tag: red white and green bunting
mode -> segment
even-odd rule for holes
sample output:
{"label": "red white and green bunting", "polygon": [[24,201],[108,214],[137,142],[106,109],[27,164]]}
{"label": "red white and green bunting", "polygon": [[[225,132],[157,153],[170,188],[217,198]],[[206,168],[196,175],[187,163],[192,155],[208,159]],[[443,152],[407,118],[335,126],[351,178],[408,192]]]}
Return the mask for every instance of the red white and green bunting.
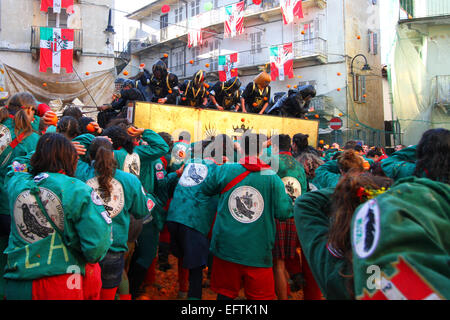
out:
{"label": "red white and green bunting", "polygon": [[230,5],[225,7],[224,37],[234,37],[244,32],[244,28],[243,21],[244,13],[245,1],[241,1],[241,2]]}
{"label": "red white and green bunting", "polygon": [[270,47],[270,62],[271,68],[270,72],[272,81],[275,81],[278,77],[282,82],[286,75],[289,79],[294,77],[293,66],[293,50],[292,43],[288,43],[283,45]]}
{"label": "red white and green bunting", "polygon": [[52,73],[61,73],[61,68],[65,68],[66,73],[73,73],[73,53],[74,33],[74,29],[64,29],[58,28],[40,27],[40,72],[46,72],[48,68],[52,68]]}
{"label": "red white and green bunting", "polygon": [[46,12],[47,12],[49,7],[52,7],[54,13],[60,13],[62,8],[65,8],[67,13],[69,14],[73,14],[74,12],[73,6],[74,4],[74,0],[41,0],[41,5],[40,10]]}
{"label": "red white and green bunting", "polygon": [[237,61],[238,53],[232,53],[234,54],[219,56],[218,65],[219,81],[226,81],[233,77],[238,76],[238,71],[236,67]]}
{"label": "red white and green bunting", "polygon": [[280,4],[283,17],[284,24],[288,24],[294,21],[295,16],[296,17],[300,19],[303,18],[302,0],[280,0]]}

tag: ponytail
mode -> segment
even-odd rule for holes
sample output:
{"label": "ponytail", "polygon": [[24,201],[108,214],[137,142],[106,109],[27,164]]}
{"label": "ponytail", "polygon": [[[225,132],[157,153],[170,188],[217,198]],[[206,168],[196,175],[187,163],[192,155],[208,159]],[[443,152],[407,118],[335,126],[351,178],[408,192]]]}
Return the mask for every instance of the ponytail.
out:
{"label": "ponytail", "polygon": [[113,154],[112,145],[107,139],[103,138],[95,138],[92,143],[90,149],[90,159],[95,161],[94,166],[97,176],[100,190],[103,196],[107,198],[111,196],[112,188],[111,181],[115,173],[116,163]]}
{"label": "ponytail", "polygon": [[20,109],[20,110],[16,112],[14,120],[15,120],[15,132],[16,136],[19,136],[19,134],[23,134],[24,138],[29,136],[33,131],[33,129],[26,112],[26,109]]}
{"label": "ponytail", "polygon": [[0,107],[0,123],[1,123],[8,118],[10,114],[8,108],[4,107]]}

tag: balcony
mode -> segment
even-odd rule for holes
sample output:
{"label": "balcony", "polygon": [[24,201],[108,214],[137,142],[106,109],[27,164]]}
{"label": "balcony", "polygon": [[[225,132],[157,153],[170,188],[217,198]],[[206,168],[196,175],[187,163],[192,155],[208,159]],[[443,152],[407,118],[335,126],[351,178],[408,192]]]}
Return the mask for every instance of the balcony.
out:
{"label": "balcony", "polygon": [[[40,59],[39,58],[40,42],[40,26],[32,26],[31,29],[31,45],[30,47],[33,59],[36,60]],[[83,38],[83,31],[80,29],[74,29],[74,36],[73,53],[75,60],[79,60],[83,50],[82,48]]]}
{"label": "balcony", "polygon": [[[327,41],[321,38],[315,38],[311,39],[293,42],[294,63],[294,67],[297,67],[299,63],[303,66],[310,65],[322,64],[327,62]],[[218,58],[218,55],[211,55],[211,53],[200,54],[199,59],[194,61],[194,64],[190,64],[172,65],[169,70],[181,78],[185,78],[185,74],[189,76],[201,69],[210,72],[217,72],[218,68],[217,62]],[[270,55],[270,47],[260,47],[262,48],[251,50],[239,51],[237,67],[240,71],[255,69],[259,66],[269,63]],[[210,64],[208,68],[205,68],[206,64]]]}
{"label": "balcony", "polygon": [[443,75],[439,76],[435,76],[431,81],[432,95],[432,100],[435,105],[445,105],[449,110],[450,104],[450,75]]}
{"label": "balcony", "polygon": [[404,22],[413,21],[419,19],[423,19],[441,17],[450,16],[450,1],[446,0],[399,0],[400,5],[399,8],[399,22]]}
{"label": "balcony", "polygon": [[[226,17],[225,12],[225,6],[224,6],[205,12],[203,12],[193,18],[191,17],[175,24],[170,24],[167,27],[155,32],[146,39],[147,46],[143,47],[141,50],[161,44],[168,44],[169,42],[181,40],[181,41],[186,42],[187,38],[188,25],[192,26],[195,22],[201,30],[207,28],[218,32],[223,32],[223,25]],[[249,2],[245,8],[244,15],[245,18],[258,17],[265,21],[274,16],[281,16],[280,0],[262,0],[261,5],[256,5],[249,1]],[[326,7],[328,1],[324,0],[303,0],[303,9],[315,7],[322,9]]]}

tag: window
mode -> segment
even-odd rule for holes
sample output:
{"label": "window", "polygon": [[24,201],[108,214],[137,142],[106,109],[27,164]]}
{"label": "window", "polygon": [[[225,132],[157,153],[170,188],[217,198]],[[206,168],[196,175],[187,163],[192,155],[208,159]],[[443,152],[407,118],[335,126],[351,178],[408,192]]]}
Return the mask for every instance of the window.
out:
{"label": "window", "polygon": [[191,2],[191,17],[195,16],[199,14],[200,6],[200,0],[195,0]]}
{"label": "window", "polygon": [[215,71],[218,70],[218,66],[219,40],[211,40],[210,43],[210,69],[211,71]]}
{"label": "window", "polygon": [[372,55],[377,55],[378,53],[378,33],[369,30],[368,35],[369,44],[368,45],[368,52],[374,54]]}
{"label": "window", "polygon": [[360,75],[353,75],[353,97],[355,102],[364,103],[366,102],[366,96],[365,98],[366,92],[366,76]]}
{"label": "window", "polygon": [[48,27],[52,27],[67,28],[67,24],[68,14],[66,13],[66,9],[62,8],[60,14],[55,13],[53,12],[53,8],[49,8],[47,18],[48,16],[47,25]]}
{"label": "window", "polygon": [[166,14],[160,16],[160,40],[162,41],[167,39],[168,34],[167,30],[168,24],[168,15]]}
{"label": "window", "polygon": [[183,68],[183,51],[173,52],[172,66],[172,70],[176,71],[184,69]]}
{"label": "window", "polygon": [[195,47],[193,48],[192,49],[192,57],[194,62],[193,65],[199,65],[199,59],[200,51],[200,47]]}
{"label": "window", "polygon": [[262,32],[256,32],[250,34],[251,44],[251,54],[260,53],[262,52],[261,43],[262,36]]}
{"label": "window", "polygon": [[214,0],[214,4],[213,8],[216,9],[218,8],[218,3],[219,1],[218,0]]}
{"label": "window", "polygon": [[175,23],[181,22],[183,19],[183,13],[184,9],[183,6],[179,6],[181,7],[175,9],[174,11],[175,17]]}

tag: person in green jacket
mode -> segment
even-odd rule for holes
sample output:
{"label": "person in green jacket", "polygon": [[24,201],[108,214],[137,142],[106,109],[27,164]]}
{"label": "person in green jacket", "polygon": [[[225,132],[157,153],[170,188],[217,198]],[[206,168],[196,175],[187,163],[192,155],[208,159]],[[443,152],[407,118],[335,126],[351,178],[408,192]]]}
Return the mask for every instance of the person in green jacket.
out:
{"label": "person in green jacket", "polygon": [[[351,238],[353,254],[354,286],[356,297],[363,300],[411,300],[450,299],[450,239],[448,231],[450,227],[450,131],[442,128],[427,130],[417,146],[417,158],[414,176],[399,179],[391,189],[359,207],[352,220]],[[421,177],[425,174],[427,178]]]}
{"label": "person in green jacket", "polygon": [[207,177],[201,185],[201,192],[212,197],[219,195],[217,214],[213,229],[210,250],[214,257],[211,279],[211,289],[218,293],[218,299],[232,299],[236,298],[241,288],[242,277],[247,299],[275,299],[274,283],[272,267],[273,266],[272,251],[275,239],[275,218],[282,220],[292,217],[292,201],[286,192],[283,182],[269,166],[261,161],[258,157],[263,151],[262,145],[266,136],[250,133],[242,137],[241,142],[245,156],[237,163],[227,163],[219,167]]}
{"label": "person in green jacket", "polygon": [[332,188],[336,186],[342,174],[344,174],[353,168],[357,168],[358,170],[363,171],[364,169],[364,162],[363,158],[352,149],[347,149],[342,153],[338,156],[337,160],[331,160],[326,162],[315,170],[315,176],[312,182],[318,189],[332,187]]}
{"label": "person in green jacket", "polygon": [[92,188],[74,177],[78,157],[74,147],[66,137],[56,133],[47,133],[40,138],[36,148],[36,152],[32,155],[29,166],[14,162],[5,180],[11,212],[11,231],[8,246],[4,253],[8,256],[4,276],[6,280],[6,299],[31,299],[35,300],[48,299],[66,299],[75,300],[99,298],[101,285],[100,270],[97,263],[105,256],[112,242],[111,218],[103,205],[95,202],[98,196]]}
{"label": "person in green jacket", "polygon": [[294,216],[297,230],[303,253],[319,287],[326,299],[336,299],[341,300],[354,298],[352,280],[352,266],[351,261],[352,250],[349,237],[350,231],[350,224],[355,208],[367,199],[359,196],[360,189],[373,189],[388,188],[392,182],[390,178],[376,176],[353,169],[341,177],[336,188],[325,188],[302,195],[295,201]]}
{"label": "person in green jacket", "polygon": [[34,150],[40,137],[33,129],[31,123],[36,110],[35,105],[24,105],[24,107],[17,111],[14,116],[9,113],[9,109],[4,107],[0,107],[0,199],[4,200],[0,202],[0,300],[4,295],[4,287],[5,287],[3,275],[4,269],[6,262],[6,255],[2,253],[7,247],[11,221],[9,204],[7,200],[8,196],[3,182],[8,171],[8,167],[12,162],[15,157],[23,156]]}
{"label": "person in green jacket", "polygon": [[[270,165],[276,171],[278,176],[282,179],[287,193],[290,197],[293,205],[297,197],[306,192],[307,188],[307,183],[305,171],[302,165],[295,159],[290,151],[291,147],[291,139],[289,135],[280,134],[282,135],[276,135],[271,138],[273,156],[272,154]],[[279,300],[288,300],[287,290],[288,280],[286,276],[288,273],[285,264],[286,260],[298,261],[297,248],[300,246],[295,225],[294,217],[282,221],[276,220],[276,232],[275,243],[273,252],[274,264],[275,288],[276,293]],[[298,275],[293,278],[297,279]]]}
{"label": "person in green jacket", "polygon": [[202,299],[202,289],[203,269],[208,264],[209,246],[208,234],[210,231],[217,211],[218,195],[211,197],[204,194],[201,189],[206,178],[214,172],[223,159],[228,154],[233,154],[233,144],[231,139],[225,135],[218,135],[214,141],[209,143],[203,142],[203,154],[205,158],[196,158],[187,162],[186,166],[177,186],[168,211],[167,223],[171,236],[171,250],[174,254],[181,262],[182,267],[189,270],[189,289],[187,297],[190,299]]}
{"label": "person in green jacket", "polygon": [[151,213],[156,204],[154,197],[145,192],[139,179],[132,174],[116,169],[112,145],[109,140],[103,137],[97,137],[92,142],[89,149],[90,165],[80,160],[78,162],[76,177],[91,187],[101,198],[95,199],[99,204],[103,203],[112,220],[113,236],[113,242],[105,257],[100,262],[100,266],[102,270],[102,283],[101,300],[114,300],[117,288],[121,280],[122,274],[124,267],[124,254],[128,249],[127,244],[130,221],[130,215],[132,215],[137,219],[142,219]]}

